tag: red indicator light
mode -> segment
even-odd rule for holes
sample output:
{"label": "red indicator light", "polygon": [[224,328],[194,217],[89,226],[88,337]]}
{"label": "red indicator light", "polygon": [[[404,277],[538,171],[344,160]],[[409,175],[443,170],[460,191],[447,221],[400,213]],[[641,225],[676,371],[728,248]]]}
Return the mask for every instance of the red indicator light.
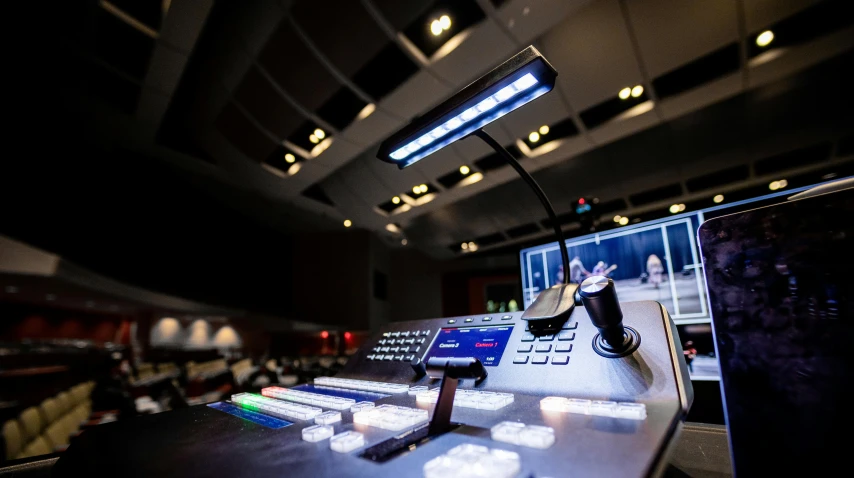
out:
{"label": "red indicator light", "polygon": [[328,338],[329,334],[328,331],[322,331],[320,335],[322,339],[324,339]]}
{"label": "red indicator light", "polygon": [[352,338],[352,334],[349,332],[345,332],[344,335],[344,339],[346,340],[350,340]]}
{"label": "red indicator light", "polygon": [[578,204],[582,205],[586,203],[585,199],[584,198],[580,198],[578,201]]}

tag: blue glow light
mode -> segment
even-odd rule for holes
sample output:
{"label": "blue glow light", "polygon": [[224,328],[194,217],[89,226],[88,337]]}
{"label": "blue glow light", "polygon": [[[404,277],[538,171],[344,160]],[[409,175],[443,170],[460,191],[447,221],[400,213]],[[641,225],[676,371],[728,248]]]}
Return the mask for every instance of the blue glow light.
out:
{"label": "blue glow light", "polygon": [[[535,87],[541,84],[533,74],[527,73],[499,91],[465,110],[460,114],[447,121],[442,125],[398,148],[388,156],[397,161],[405,160],[405,164],[410,164],[455,141],[542,95],[551,89],[547,86]],[[442,141],[435,141],[442,137]]]}

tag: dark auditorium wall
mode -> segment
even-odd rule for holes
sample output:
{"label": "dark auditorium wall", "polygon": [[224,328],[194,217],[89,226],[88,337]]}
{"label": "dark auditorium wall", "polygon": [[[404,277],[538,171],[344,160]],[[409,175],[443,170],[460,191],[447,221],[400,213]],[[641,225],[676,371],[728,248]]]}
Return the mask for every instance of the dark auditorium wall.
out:
{"label": "dark auditorium wall", "polygon": [[129,328],[132,317],[108,314],[97,314],[61,309],[36,308],[16,304],[0,303],[0,340],[13,342],[28,339],[78,339],[91,340],[98,343],[109,342],[128,343],[129,335]]}

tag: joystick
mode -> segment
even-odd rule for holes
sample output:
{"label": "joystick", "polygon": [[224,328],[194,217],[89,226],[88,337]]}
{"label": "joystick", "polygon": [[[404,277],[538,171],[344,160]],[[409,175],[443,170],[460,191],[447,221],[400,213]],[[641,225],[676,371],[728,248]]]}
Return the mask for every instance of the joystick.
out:
{"label": "joystick", "polygon": [[593,348],[599,355],[610,358],[622,357],[630,354],[636,350],[640,343],[640,336],[634,328],[624,326],[622,322],[623,316],[613,280],[602,275],[592,276],[583,281],[579,289],[579,294],[593,325],[600,331],[593,339]]}

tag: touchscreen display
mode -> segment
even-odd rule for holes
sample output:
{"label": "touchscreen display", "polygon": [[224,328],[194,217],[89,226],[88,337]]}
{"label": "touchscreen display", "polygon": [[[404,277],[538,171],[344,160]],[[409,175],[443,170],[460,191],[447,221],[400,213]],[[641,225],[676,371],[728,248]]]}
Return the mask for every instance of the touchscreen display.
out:
{"label": "touchscreen display", "polygon": [[426,361],[433,357],[477,357],[485,366],[499,366],[500,359],[512,332],[512,326],[492,326],[490,327],[449,328],[441,329],[424,359]]}

